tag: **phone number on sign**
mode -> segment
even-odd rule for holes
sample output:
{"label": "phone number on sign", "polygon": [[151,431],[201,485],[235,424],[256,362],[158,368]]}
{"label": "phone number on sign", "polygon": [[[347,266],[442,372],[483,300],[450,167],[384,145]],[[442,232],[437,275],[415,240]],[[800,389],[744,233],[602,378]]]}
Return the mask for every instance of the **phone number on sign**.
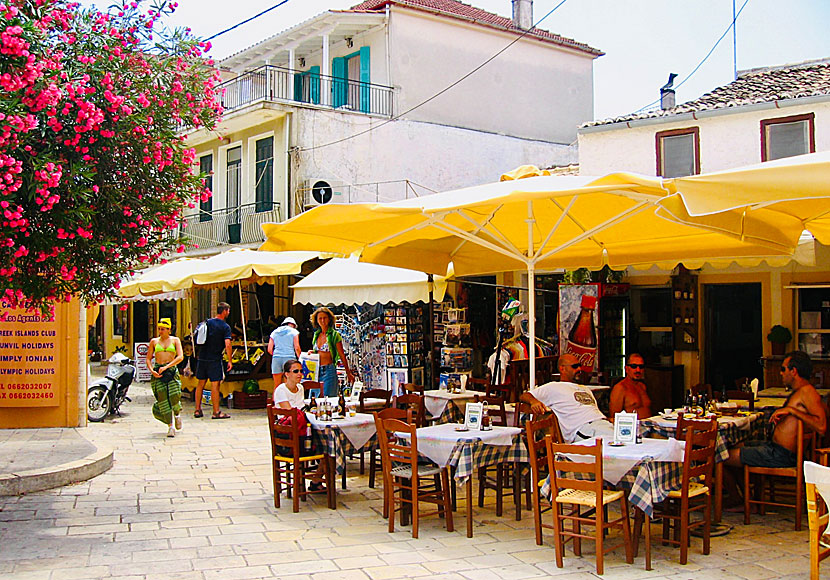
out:
{"label": "phone number on sign", "polygon": [[4,390],[4,389],[12,391],[30,390],[51,389],[53,385],[50,383],[42,383],[38,384],[10,384],[6,385],[0,384],[0,390]]}
{"label": "phone number on sign", "polygon": [[13,392],[8,394],[8,399],[51,399],[55,397],[53,392]]}

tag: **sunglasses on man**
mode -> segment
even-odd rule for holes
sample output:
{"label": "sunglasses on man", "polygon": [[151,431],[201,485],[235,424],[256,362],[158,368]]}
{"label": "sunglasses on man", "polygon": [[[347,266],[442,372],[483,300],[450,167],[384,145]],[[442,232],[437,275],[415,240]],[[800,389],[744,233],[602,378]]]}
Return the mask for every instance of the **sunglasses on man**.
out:
{"label": "sunglasses on man", "polygon": [[565,367],[569,367],[572,369],[576,370],[580,368],[581,368],[582,365],[580,363],[576,363],[574,364],[568,365],[564,365]]}
{"label": "sunglasses on man", "polygon": [[626,366],[628,366],[633,369],[644,369],[646,365],[642,364],[629,364]]}

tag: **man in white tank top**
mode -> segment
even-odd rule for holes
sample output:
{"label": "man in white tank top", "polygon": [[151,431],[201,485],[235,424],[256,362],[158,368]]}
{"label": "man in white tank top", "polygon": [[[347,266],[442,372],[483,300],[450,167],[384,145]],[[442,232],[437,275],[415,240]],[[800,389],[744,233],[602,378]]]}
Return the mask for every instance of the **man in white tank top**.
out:
{"label": "man in white tank top", "polygon": [[570,443],[576,440],[594,437],[613,438],[613,426],[598,408],[597,403],[590,389],[572,382],[581,365],[573,355],[566,354],[559,357],[558,364],[561,381],[550,382],[532,389],[521,396],[522,401],[529,404],[534,414],[541,414],[553,411],[557,418],[565,441]]}

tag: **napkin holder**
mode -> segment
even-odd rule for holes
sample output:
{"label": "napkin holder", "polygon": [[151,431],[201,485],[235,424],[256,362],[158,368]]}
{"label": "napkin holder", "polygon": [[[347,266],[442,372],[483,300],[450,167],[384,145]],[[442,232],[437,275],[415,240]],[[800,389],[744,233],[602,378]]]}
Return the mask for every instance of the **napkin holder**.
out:
{"label": "napkin holder", "polygon": [[623,444],[636,444],[637,440],[638,426],[638,417],[636,413],[630,413],[622,412],[615,414],[614,427],[614,443],[618,445]]}

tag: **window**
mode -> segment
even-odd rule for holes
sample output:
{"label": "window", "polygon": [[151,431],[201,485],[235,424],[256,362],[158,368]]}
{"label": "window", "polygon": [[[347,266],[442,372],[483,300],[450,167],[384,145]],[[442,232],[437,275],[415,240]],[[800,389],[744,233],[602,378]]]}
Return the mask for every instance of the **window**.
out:
{"label": "window", "polygon": [[666,131],[656,133],[656,145],[657,175],[668,178],[675,177],[681,177],[700,173],[700,158],[699,127]]}
{"label": "window", "polygon": [[814,119],[814,112],[809,114],[792,116],[761,121],[761,161],[767,161],[809,153],[815,152]]}
{"label": "window", "polygon": [[274,167],[273,160],[273,136],[268,138],[257,140],[255,144],[256,165],[255,166],[255,182],[256,212],[263,212],[272,210],[273,200],[273,171]]}
{"label": "window", "polygon": [[[205,176],[204,179],[204,185],[207,190],[213,191],[213,155],[211,154],[200,157],[200,173]],[[212,197],[210,197],[205,201],[200,202],[199,222],[212,221]]]}
{"label": "window", "polygon": [[123,337],[125,333],[126,321],[126,311],[120,311],[120,305],[113,305],[112,308],[113,330],[113,337]]}
{"label": "window", "polygon": [[830,358],[830,286],[824,287],[802,288],[797,290],[798,309],[797,332],[797,339],[798,349],[807,352],[813,359],[820,358],[825,359]]}
{"label": "window", "polygon": [[333,86],[332,84],[333,98],[332,102],[335,108],[341,107],[366,112],[370,111],[371,87],[370,46],[363,46],[357,52],[341,57],[337,57],[332,60]]}
{"label": "window", "polygon": [[227,184],[226,199],[226,207],[229,211],[235,209],[229,215],[229,223],[234,224],[239,223],[239,209],[241,189],[241,145],[227,150],[226,183]]}

